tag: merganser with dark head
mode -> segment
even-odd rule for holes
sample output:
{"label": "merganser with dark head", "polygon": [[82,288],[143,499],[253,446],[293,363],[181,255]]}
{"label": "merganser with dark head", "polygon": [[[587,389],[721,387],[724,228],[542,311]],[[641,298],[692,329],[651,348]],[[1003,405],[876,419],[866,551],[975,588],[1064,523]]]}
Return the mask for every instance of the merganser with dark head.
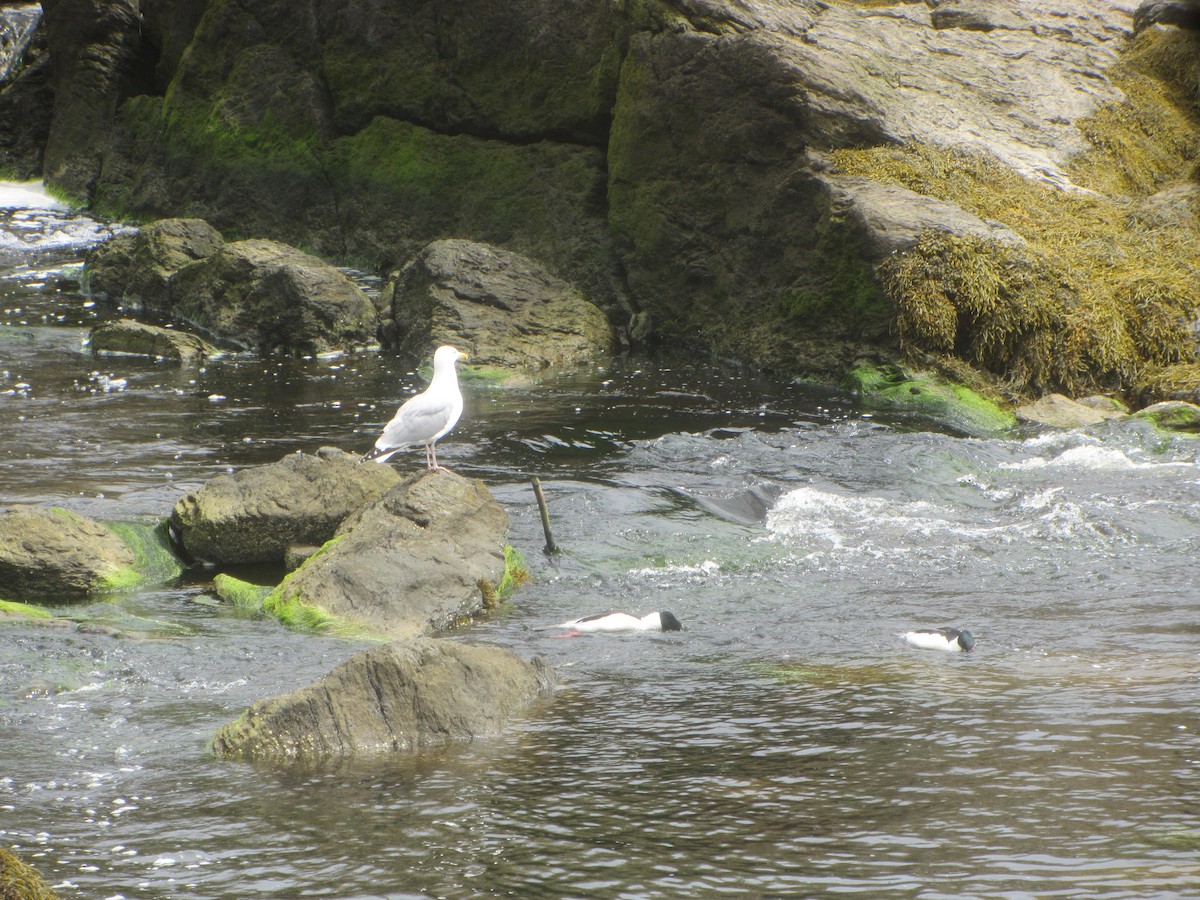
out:
{"label": "merganser with dark head", "polygon": [[667,611],[658,611],[640,617],[624,612],[613,612],[592,615],[550,626],[543,627],[569,629],[571,634],[598,633],[620,633],[654,631],[682,631],[682,625],[673,613]]}
{"label": "merganser with dark head", "polygon": [[970,631],[953,628],[940,628],[938,629],[921,629],[909,631],[903,635],[904,640],[912,646],[921,649],[939,650],[949,652],[968,652],[972,650],[975,644],[975,639]]}

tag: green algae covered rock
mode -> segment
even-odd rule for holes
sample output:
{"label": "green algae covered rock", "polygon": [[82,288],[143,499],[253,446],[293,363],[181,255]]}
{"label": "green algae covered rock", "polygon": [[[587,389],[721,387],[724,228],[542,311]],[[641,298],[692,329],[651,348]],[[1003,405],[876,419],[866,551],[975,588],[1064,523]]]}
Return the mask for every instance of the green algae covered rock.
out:
{"label": "green algae covered rock", "polygon": [[115,533],[98,522],[64,509],[13,507],[0,512],[0,597],[19,600],[76,600],[95,594],[130,588],[141,582],[135,554]]}
{"label": "green algae covered rock", "polygon": [[263,609],[294,625],[343,632],[348,626],[370,634],[399,638],[440,631],[494,603],[508,567],[505,553],[508,517],[482,482],[444,470],[419,473],[401,482],[344,520],[336,537],[289,575],[263,600]]}
{"label": "green algae covered rock", "polygon": [[956,432],[972,436],[989,436],[1005,431],[1017,423],[1014,415],[970,388],[952,383],[932,373],[913,371],[894,365],[881,366],[861,365],[847,373],[842,384],[856,393],[865,407],[930,421]]}
{"label": "green algae covered rock", "polygon": [[168,582],[182,573],[183,565],[175,555],[164,522],[154,526],[129,523],[100,523],[66,509],[13,507],[0,512],[0,597],[7,599],[65,601]]}
{"label": "green algae covered rock", "polygon": [[1200,433],[1200,406],[1182,401],[1163,401],[1144,408],[1136,413],[1138,417],[1148,419],[1159,429],[1192,433]]}

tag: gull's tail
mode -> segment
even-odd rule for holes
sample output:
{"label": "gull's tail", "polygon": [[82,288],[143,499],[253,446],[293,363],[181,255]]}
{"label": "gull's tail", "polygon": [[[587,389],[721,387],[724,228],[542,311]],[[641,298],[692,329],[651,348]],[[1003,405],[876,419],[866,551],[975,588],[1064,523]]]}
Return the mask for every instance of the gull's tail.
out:
{"label": "gull's tail", "polygon": [[385,449],[377,446],[360,458],[359,463],[372,460],[378,463],[386,463],[394,453],[395,453],[401,448],[395,448]]}

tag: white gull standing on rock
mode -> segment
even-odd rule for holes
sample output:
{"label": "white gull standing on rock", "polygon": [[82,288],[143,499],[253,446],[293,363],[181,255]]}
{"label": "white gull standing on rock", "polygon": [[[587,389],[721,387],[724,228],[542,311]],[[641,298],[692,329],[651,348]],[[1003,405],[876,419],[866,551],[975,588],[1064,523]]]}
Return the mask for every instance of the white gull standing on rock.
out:
{"label": "white gull standing on rock", "polygon": [[435,350],[433,361],[434,374],[426,390],[404,402],[376,442],[373,450],[362,457],[363,461],[370,460],[385,464],[396,451],[415,446],[425,446],[427,468],[432,472],[440,469],[436,458],[435,443],[455,426],[463,410],[463,399],[458,385],[456,363],[461,359],[468,359],[467,354],[452,346],[444,345]]}

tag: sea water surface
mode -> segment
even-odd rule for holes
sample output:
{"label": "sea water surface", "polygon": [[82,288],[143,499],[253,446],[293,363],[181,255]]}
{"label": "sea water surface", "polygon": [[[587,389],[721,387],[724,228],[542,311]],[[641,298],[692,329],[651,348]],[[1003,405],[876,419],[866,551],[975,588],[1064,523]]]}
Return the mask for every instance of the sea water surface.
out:
{"label": "sea water surface", "polygon": [[[287,771],[213,758],[210,737],[254,701],[313,682],[363,645],[294,631],[220,605],[203,570],[169,586],[54,609],[78,626],[0,625],[0,842],[37,867],[64,898],[708,897],[1131,898],[1200,896],[1200,587],[1200,473],[1197,441],[1161,435],[1134,419],[1079,432],[1023,432],[984,441],[943,433],[927,423],[873,418],[833,389],[772,383],[723,366],[669,358],[621,358],[514,389],[468,383],[465,416],[438,452],[444,465],[484,480],[511,517],[510,542],[525,554],[533,577],[499,611],[449,637],[500,644],[558,666],[564,687],[498,737],[418,755]],[[89,353],[88,328],[113,314],[81,296],[79,264],[87,247],[119,230],[6,186],[0,207],[0,501],[63,506],[103,520],[158,521],[184,492],[219,474],[331,445],[362,452],[420,377],[386,353],[299,360],[232,355],[191,368]],[[609,608],[674,611],[683,633],[564,638],[538,627]],[[979,643],[970,655],[911,650],[898,635],[914,626],[970,627]],[[543,481],[560,556],[546,556],[530,477]],[[418,450],[394,460],[401,471],[422,465]]]}

